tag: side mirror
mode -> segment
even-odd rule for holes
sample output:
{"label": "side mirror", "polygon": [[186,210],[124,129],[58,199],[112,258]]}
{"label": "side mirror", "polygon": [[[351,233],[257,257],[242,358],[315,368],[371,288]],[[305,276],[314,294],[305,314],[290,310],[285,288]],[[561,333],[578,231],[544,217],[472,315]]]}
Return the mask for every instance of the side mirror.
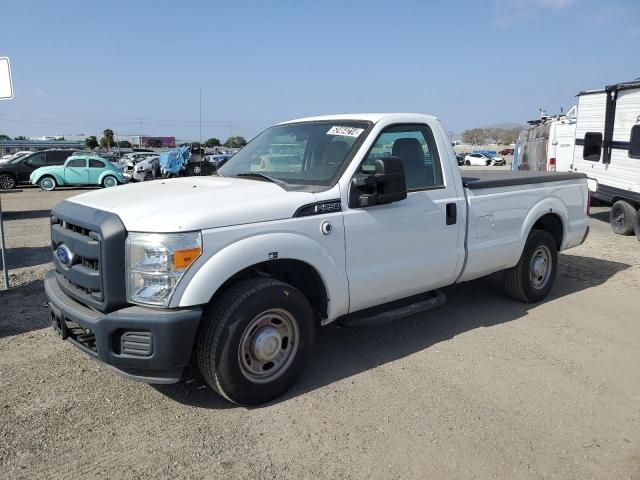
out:
{"label": "side mirror", "polygon": [[390,203],[402,200],[407,197],[407,193],[405,177],[404,164],[401,158],[392,156],[390,157],[383,157],[375,160],[374,164],[375,168],[375,173],[371,174],[358,174],[353,178],[350,192],[349,205],[352,208],[361,208],[376,205]]}

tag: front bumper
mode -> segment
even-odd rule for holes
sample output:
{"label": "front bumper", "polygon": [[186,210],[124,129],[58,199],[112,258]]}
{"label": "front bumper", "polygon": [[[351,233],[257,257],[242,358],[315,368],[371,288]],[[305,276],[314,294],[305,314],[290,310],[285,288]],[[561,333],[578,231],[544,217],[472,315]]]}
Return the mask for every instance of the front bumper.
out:
{"label": "front bumper", "polygon": [[[44,281],[46,297],[50,308],[52,320],[63,337],[94,358],[101,361],[127,378],[148,383],[175,383],[180,379],[183,369],[189,362],[202,311],[200,307],[185,309],[155,309],[136,306],[128,307],[105,314],[85,306],[69,296],[60,288],[54,270],[47,273]],[[135,344],[141,339],[142,343]]]}

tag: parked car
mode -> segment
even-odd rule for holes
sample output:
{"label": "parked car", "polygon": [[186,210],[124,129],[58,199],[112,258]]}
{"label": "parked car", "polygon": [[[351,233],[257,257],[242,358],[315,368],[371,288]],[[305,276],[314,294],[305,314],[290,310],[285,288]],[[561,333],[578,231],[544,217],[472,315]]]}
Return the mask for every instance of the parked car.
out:
{"label": "parked car", "polygon": [[211,155],[207,157],[208,161],[213,164],[216,171],[224,165],[232,156],[233,155],[228,155],[224,154],[226,155]]}
{"label": "parked car", "polygon": [[161,176],[159,161],[159,155],[154,155],[152,156],[148,156],[135,164],[132,176],[132,179],[136,181],[147,181],[155,179]]}
{"label": "parked car", "polygon": [[500,156],[501,155],[504,156],[513,155],[514,153],[514,149],[512,148],[507,148],[498,152]]}
{"label": "parked car", "polygon": [[475,152],[476,153],[467,154],[464,159],[465,165],[470,166],[489,166],[492,162],[492,158],[487,155],[483,153]]}
{"label": "parked car", "polygon": [[0,190],[5,189],[11,189],[21,183],[28,183],[32,172],[41,167],[59,165],[63,165],[67,158],[73,154],[73,150],[57,150],[53,149],[29,153],[10,160],[6,163],[0,164]]}
{"label": "parked car", "polygon": [[[224,398],[241,405],[261,404],[282,394],[295,382],[312,356],[317,328],[337,321],[346,326],[374,325],[431,309],[446,300],[439,288],[503,271],[506,291],[517,301],[533,303],[543,300],[551,290],[562,257],[557,252],[580,245],[588,234],[587,178],[584,174],[544,172],[526,179],[516,172],[477,172],[465,177],[442,140],[449,136],[437,117],[416,114],[353,114],[293,120],[267,129],[230,159],[215,176],[180,178],[74,196],[58,204],[52,211],[51,236],[54,269],[45,275],[44,286],[54,331],[88,354],[127,377],[150,383],[177,383],[184,368],[195,357],[205,381]],[[290,138],[286,160],[280,163],[272,150]],[[424,161],[428,150],[432,161]]]}
{"label": "parked car", "polygon": [[0,163],[6,163],[10,161],[15,160],[20,157],[29,154],[34,153],[30,151],[19,151],[13,153],[4,155],[0,157]]}
{"label": "parked car", "polygon": [[458,166],[461,166],[465,164],[465,158],[466,154],[456,154],[456,158]]}
{"label": "parked car", "polygon": [[50,191],[59,186],[78,185],[100,185],[104,187],[113,187],[127,182],[127,180],[119,169],[110,162],[103,158],[95,155],[73,155],[67,159],[64,165],[41,167],[32,172],[30,176],[30,184],[39,185],[43,190]]}
{"label": "parked car", "polygon": [[502,166],[506,165],[506,160],[503,158],[497,155],[494,157],[492,157],[492,165],[497,166]]}

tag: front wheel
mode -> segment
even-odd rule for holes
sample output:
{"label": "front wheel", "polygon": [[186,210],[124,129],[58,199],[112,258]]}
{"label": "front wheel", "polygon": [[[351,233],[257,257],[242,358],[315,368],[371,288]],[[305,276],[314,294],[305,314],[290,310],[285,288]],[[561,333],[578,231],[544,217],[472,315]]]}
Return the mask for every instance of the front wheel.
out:
{"label": "front wheel", "polygon": [[309,359],[315,335],[315,327],[313,311],[307,299],[294,287],[278,280],[266,278],[255,278],[237,284],[229,289],[211,306],[204,313],[196,347],[199,368],[206,381],[218,394],[239,405],[256,405],[269,401],[285,392],[296,381]]}
{"label": "front wheel", "polygon": [[0,176],[0,190],[10,190],[14,188],[16,184],[16,180],[12,175],[8,174],[3,174],[1,175]]}
{"label": "front wheel", "polygon": [[554,239],[548,232],[541,230],[531,230],[523,252],[517,265],[505,271],[505,287],[508,294],[516,300],[528,303],[538,302],[545,298],[552,286],[556,275],[557,267],[557,251]]}
{"label": "front wheel", "polygon": [[102,182],[102,186],[106,188],[114,187],[118,185],[118,180],[114,177],[109,175],[104,178]]}
{"label": "front wheel", "polygon": [[640,210],[638,210],[635,217],[634,228],[634,232],[636,237],[640,242]]}
{"label": "front wheel", "polygon": [[45,191],[51,191],[55,189],[57,185],[57,184],[54,178],[50,176],[44,176],[46,177],[41,178],[38,183],[41,189]]}
{"label": "front wheel", "polygon": [[636,208],[624,200],[619,200],[614,203],[610,211],[610,224],[613,232],[620,235],[631,235],[634,231],[634,222],[636,214]]}
{"label": "front wheel", "polygon": [[465,163],[466,166],[471,166],[471,162],[468,160],[466,160]]}

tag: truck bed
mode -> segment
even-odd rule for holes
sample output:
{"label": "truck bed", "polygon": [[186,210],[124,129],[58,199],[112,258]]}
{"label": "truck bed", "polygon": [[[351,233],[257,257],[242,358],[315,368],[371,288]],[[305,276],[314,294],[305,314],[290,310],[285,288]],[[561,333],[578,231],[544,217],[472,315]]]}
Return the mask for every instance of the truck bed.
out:
{"label": "truck bed", "polygon": [[465,170],[461,171],[463,184],[466,188],[473,189],[479,189],[542,183],[553,182],[586,178],[586,174],[567,172],[511,171]]}

